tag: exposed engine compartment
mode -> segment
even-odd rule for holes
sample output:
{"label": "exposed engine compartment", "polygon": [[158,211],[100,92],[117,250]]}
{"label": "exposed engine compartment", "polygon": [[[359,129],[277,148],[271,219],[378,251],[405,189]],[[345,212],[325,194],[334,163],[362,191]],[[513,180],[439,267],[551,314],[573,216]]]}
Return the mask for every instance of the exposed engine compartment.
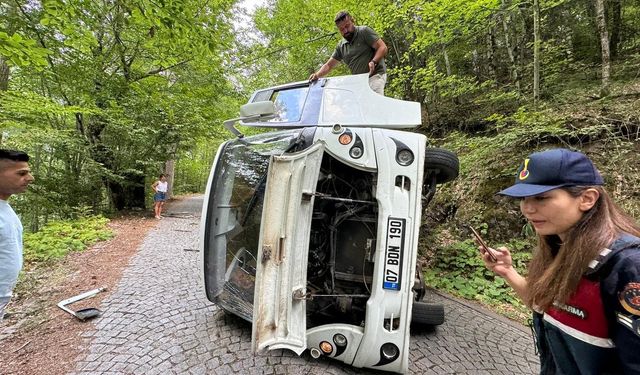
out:
{"label": "exposed engine compartment", "polygon": [[358,170],[348,166],[325,153],[322,161],[321,172],[318,178],[311,230],[307,276],[307,287],[309,295],[307,302],[307,328],[330,323],[345,323],[359,326],[364,323],[366,303],[370,295],[377,235],[377,203],[374,197],[374,192],[376,177],[374,173]]}

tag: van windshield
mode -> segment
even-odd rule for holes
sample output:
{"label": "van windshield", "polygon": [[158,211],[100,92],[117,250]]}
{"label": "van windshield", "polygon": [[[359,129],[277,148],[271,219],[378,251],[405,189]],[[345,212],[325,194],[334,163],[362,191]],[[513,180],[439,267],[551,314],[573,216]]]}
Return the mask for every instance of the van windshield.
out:
{"label": "van windshield", "polygon": [[270,155],[281,155],[299,136],[300,130],[289,130],[252,137],[250,144],[242,139],[230,140],[224,147],[214,170],[207,214],[204,243],[204,270],[206,291],[209,298],[215,298],[222,304],[247,320],[251,320],[255,277],[257,247],[259,243],[260,226],[266,179]]}

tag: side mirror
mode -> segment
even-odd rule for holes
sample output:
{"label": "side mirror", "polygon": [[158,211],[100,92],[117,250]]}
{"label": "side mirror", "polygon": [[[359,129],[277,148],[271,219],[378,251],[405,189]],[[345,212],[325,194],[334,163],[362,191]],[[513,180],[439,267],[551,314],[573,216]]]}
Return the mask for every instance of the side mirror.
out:
{"label": "side mirror", "polygon": [[240,117],[224,121],[223,124],[229,131],[241,139],[244,135],[234,127],[234,124],[239,121],[248,122],[262,120],[267,120],[275,117],[276,113],[275,104],[270,101],[259,101],[242,105],[240,109]]}
{"label": "side mirror", "polygon": [[271,101],[260,101],[242,105],[240,109],[240,115],[241,119],[248,118],[252,118],[259,117],[257,118],[274,116],[276,111],[275,108],[275,104]]}

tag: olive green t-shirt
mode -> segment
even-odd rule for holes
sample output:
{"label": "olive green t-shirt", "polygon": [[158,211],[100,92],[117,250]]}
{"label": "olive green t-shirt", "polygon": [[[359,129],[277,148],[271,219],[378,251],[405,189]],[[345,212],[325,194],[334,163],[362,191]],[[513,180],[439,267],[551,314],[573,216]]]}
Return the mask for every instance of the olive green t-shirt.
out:
{"label": "olive green t-shirt", "polygon": [[[351,42],[343,39],[339,42],[332,56],[336,60],[344,62],[350,69],[352,74],[360,74],[369,72],[368,64],[373,58],[375,54],[375,50],[372,46],[380,38],[377,33],[367,26],[355,26],[355,34]],[[386,68],[383,57],[377,64],[375,70],[375,74],[382,74],[386,72]]]}

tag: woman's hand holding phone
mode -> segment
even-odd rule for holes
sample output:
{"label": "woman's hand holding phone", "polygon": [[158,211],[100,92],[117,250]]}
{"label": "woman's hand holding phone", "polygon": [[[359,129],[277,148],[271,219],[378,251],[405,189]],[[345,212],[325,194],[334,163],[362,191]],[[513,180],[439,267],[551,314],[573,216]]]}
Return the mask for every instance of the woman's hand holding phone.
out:
{"label": "woman's hand holding phone", "polygon": [[476,240],[476,241],[480,246],[482,254],[488,254],[489,258],[490,258],[491,262],[495,263],[498,261],[496,257],[492,251],[479,234],[473,227],[469,226]]}
{"label": "woman's hand holding phone", "polygon": [[510,251],[505,247],[501,247],[497,249],[490,248],[475,229],[471,227],[469,227],[474,235],[476,241],[479,245],[479,248],[485,262],[486,267],[501,277],[506,277],[514,272]]}

